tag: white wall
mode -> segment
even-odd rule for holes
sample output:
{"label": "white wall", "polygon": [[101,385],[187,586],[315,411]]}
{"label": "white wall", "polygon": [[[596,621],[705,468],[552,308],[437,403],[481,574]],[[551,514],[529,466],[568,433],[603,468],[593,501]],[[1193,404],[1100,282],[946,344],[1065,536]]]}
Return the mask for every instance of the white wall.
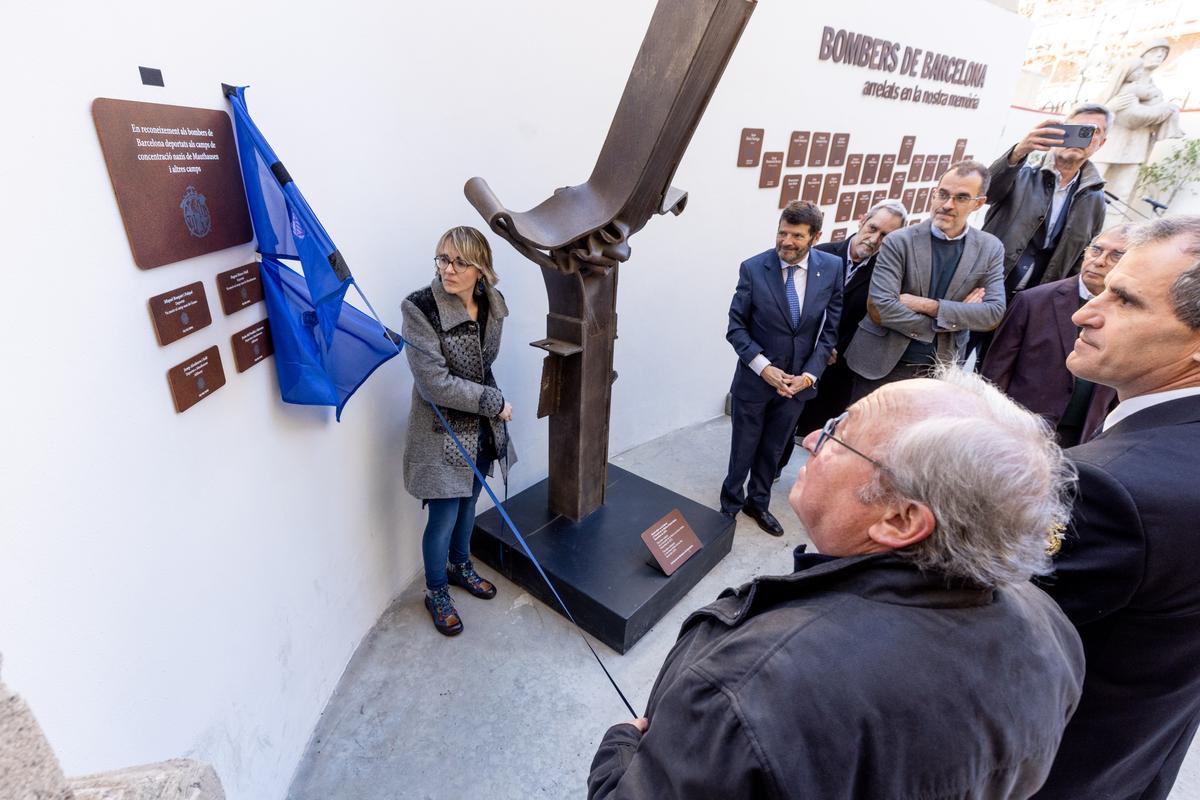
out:
{"label": "white wall", "polygon": [[[326,411],[280,404],[271,362],[236,374],[228,337],[264,314],[262,305],[226,318],[217,307],[212,277],[252,256],[246,246],[143,272],[134,267],[89,114],[93,97],[223,108],[219,83],[249,83],[249,107],[387,321],[398,326],[400,299],[432,277],[430,258],[437,235],[452,224],[480,224],[460,191],[465,178],[483,174],[506,203],[519,210],[588,175],[653,8],[651,1],[488,3],[239,3],[217,0],[204,4],[31,4],[7,10],[3,73],[9,76],[0,181],[10,291],[5,309],[0,585],[0,640],[5,680],[30,701],[69,774],[187,755],[214,762],[232,800],[281,798],[318,715],[355,647],[386,605],[418,572],[421,510],[402,490],[399,465],[411,383],[402,359],[383,367],[350,403],[339,426]],[[891,151],[902,133],[915,133],[944,151],[962,134],[981,157],[996,139],[1028,29],[1020,19],[984,2],[962,4],[955,13],[990,35],[966,54],[992,63],[985,105],[976,111],[910,109],[855,94],[872,72],[815,61],[820,26],[830,24],[952,51],[968,38],[926,27],[945,7],[926,1],[895,8],[848,0],[813,16],[801,4],[762,2],[676,178],[692,197],[683,217],[654,219],[633,241],[633,260],[622,268],[612,453],[719,413],[734,361],[722,333],[739,260],[772,246],[778,191],[757,189],[757,171],[732,167],[741,127],[767,127],[768,149],[781,149],[792,128],[853,131],[852,145]],[[517,409],[513,429],[523,460],[514,473],[514,491],[546,476],[546,423],[534,418],[541,353],[525,344],[544,335],[545,296],[538,271],[493,237],[511,315],[496,376]],[[147,297],[196,280],[205,281],[214,325],[166,347],[157,346],[145,308]],[[214,343],[221,348],[229,383],[183,415],[174,413],[164,375],[168,368]],[[162,67],[166,88],[140,86],[137,65]]]}

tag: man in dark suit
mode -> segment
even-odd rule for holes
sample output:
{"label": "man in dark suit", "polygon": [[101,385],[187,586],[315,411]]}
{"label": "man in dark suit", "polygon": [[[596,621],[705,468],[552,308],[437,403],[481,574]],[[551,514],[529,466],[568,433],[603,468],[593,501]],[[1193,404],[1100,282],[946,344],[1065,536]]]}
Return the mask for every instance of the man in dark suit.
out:
{"label": "man in dark suit", "polygon": [[1068,451],[1080,474],[1071,529],[1063,539],[1054,574],[1043,583],[1078,628],[1087,655],[1083,699],[1070,723],[1040,798],[1065,798],[1161,800],[1167,797],[1200,720],[1200,438],[1200,216],[1164,218],[1133,228],[1128,252],[1106,278],[1105,291],[1074,314],[1081,330],[1066,364],[1076,376],[1115,388],[1120,401],[1097,438]]}
{"label": "man in dark suit", "polygon": [[915,226],[910,226],[887,237],[879,253],[869,291],[868,306],[874,310],[861,321],[845,355],[848,366],[855,374],[852,399],[856,400],[887,383],[920,376],[939,363],[961,362],[969,331],[992,329],[999,323],[1005,308],[1003,280],[1003,247],[996,237],[968,226],[969,215],[985,204],[990,176],[986,167],[977,161],[963,161],[949,167],[931,198],[932,219]]}
{"label": "man in dark suit", "polygon": [[1116,393],[1112,388],[1074,377],[1066,366],[1065,361],[1077,335],[1077,329],[1071,318],[1083,304],[1103,291],[1105,277],[1125,253],[1129,224],[1099,234],[1084,251],[1081,274],[1016,293],[984,359],[981,373],[1020,404],[1044,417],[1054,426],[1060,446],[1069,447],[1091,440],[1116,401]]}
{"label": "man in dark suit", "polygon": [[[797,426],[796,437],[801,438],[810,431],[820,429],[826,421],[840,415],[849,405],[854,375],[846,365],[843,355],[857,329],[858,324],[867,314],[867,296],[879,249],[886,237],[907,224],[909,210],[897,200],[884,200],[871,208],[859,221],[859,228],[854,235],[839,242],[818,244],[814,249],[837,256],[842,262],[844,283],[842,312],[838,327],[836,344],[816,395],[805,403]],[[793,451],[795,440],[789,439],[780,465],[786,464]]]}
{"label": "man in dark suit", "polygon": [[770,490],[785,442],[791,437],[805,400],[812,396],[833,348],[842,305],[841,262],[834,256],[811,249],[821,232],[822,214],[815,204],[795,200],[784,209],[779,222],[775,247],[741,263],[738,284],[730,307],[727,337],[739,358],[732,385],[732,438],[728,472],[720,492],[721,511],[732,516],[742,509],[765,531],[779,537],[784,529],[769,511]]}

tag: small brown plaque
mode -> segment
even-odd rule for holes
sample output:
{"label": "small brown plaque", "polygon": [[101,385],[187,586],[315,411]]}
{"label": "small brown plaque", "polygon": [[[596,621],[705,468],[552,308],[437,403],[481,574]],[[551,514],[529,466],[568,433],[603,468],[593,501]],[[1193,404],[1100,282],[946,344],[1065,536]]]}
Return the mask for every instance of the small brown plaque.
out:
{"label": "small brown plaque", "polygon": [[814,132],[809,153],[808,164],[809,167],[824,167],[826,164],[830,146],[830,133],[826,132]]}
{"label": "small brown plaque", "polygon": [[967,143],[967,138],[961,138],[956,140],[951,163],[956,163],[963,160]]}
{"label": "small brown plaque", "polygon": [[216,283],[224,315],[230,315],[239,310],[259,302],[263,300],[263,292],[258,262],[251,262],[242,266],[220,273],[216,277]]}
{"label": "small brown plaque", "polygon": [[831,237],[831,242],[837,242],[845,240],[847,233],[847,228],[838,228],[833,231]]}
{"label": "small brown plaque", "polygon": [[938,163],[937,156],[931,154],[926,156],[921,176],[921,182],[929,182],[933,180]]}
{"label": "small brown plaque", "polygon": [[759,165],[763,144],[764,129],[742,128],[738,159],[738,167],[753,167]]}
{"label": "small brown plaque", "polygon": [[910,226],[914,226],[919,224],[922,220],[918,218],[911,218],[908,224]]}
{"label": "small brown plaque", "polygon": [[835,133],[832,138],[832,142],[828,165],[831,167],[842,167],[845,163],[850,135],[849,133]]}
{"label": "small brown plaque", "polygon": [[847,162],[843,178],[843,185],[848,186],[857,185],[859,181],[863,158],[862,154],[850,154],[847,158]]}
{"label": "small brown plaque", "polygon": [[918,190],[916,195],[915,206],[911,211],[917,214],[923,213],[928,209],[930,190],[927,186]]}
{"label": "small brown plaque", "polygon": [[225,377],[218,349],[215,345],[168,370],[167,376],[176,411],[181,413],[225,385]]}
{"label": "small brown plaque", "polygon": [[244,192],[232,125],[225,111],[99,98],[92,103],[94,121],[135,262],[143,270],[249,242],[253,235]]}
{"label": "small brown plaque", "polygon": [[873,192],[871,199],[871,206],[875,205],[887,198],[888,193],[888,189],[880,189]]}
{"label": "small brown plaque", "polygon": [[837,173],[829,173],[824,176],[823,187],[819,204],[823,206],[833,205],[837,200],[841,179],[841,175]]}
{"label": "small brown plaque", "polygon": [[231,337],[231,341],[236,370],[241,373],[273,354],[273,344],[270,333],[269,320],[264,319],[236,333]]}
{"label": "small brown plaque", "polygon": [[802,180],[802,175],[788,175],[783,178],[779,206],[782,209],[791,201],[799,199],[800,195]]}
{"label": "small brown plaque", "polygon": [[909,211],[911,215],[913,212],[913,208],[915,200],[916,190],[913,188],[908,188],[903,191],[901,201]]}
{"label": "small brown plaque", "polygon": [[925,155],[913,155],[908,169],[909,182],[920,182],[925,158]]}
{"label": "small brown plaque", "polygon": [[867,186],[876,182],[880,159],[880,154],[870,154],[865,156],[862,171],[860,178],[861,185]]}
{"label": "small brown plaque", "polygon": [[762,168],[760,174],[759,188],[773,188],[779,185],[780,178],[783,166],[783,152],[766,152],[762,158]]}
{"label": "small brown plaque", "polygon": [[854,201],[854,192],[845,192],[840,195],[835,218],[835,222],[845,222],[851,219]]}
{"label": "small brown plaque", "polygon": [[892,174],[895,166],[896,156],[890,153],[882,155],[876,181],[881,184],[890,183],[892,180]]}
{"label": "small brown plaque", "polygon": [[167,345],[209,325],[212,321],[204,287],[201,282],[196,282],[150,298],[149,307],[159,345]]}
{"label": "small brown plaque", "polygon": [[900,199],[905,181],[906,173],[902,172],[895,172],[892,177],[888,195],[888,199]]}
{"label": "small brown plaque", "polygon": [[914,135],[906,135],[902,139],[897,163],[903,165],[908,164],[913,154],[916,136]]}
{"label": "small brown plaque", "polygon": [[786,163],[786,167],[804,167],[806,162],[808,149],[810,140],[810,132],[806,131],[794,131],[791,136]]}
{"label": "small brown plaque", "polygon": [[665,575],[670,576],[684,563],[702,548],[702,544],[679,510],[675,509],[651,526],[641,534],[641,538],[653,556],[658,566]]}
{"label": "small brown plaque", "polygon": [[802,194],[802,199],[809,202],[818,203],[822,184],[822,176],[818,172],[805,176]]}
{"label": "small brown plaque", "polygon": [[951,155],[947,154],[939,157],[937,161],[936,169],[934,177],[936,181],[941,179],[941,178],[949,168],[951,161]]}
{"label": "small brown plaque", "polygon": [[859,191],[856,196],[853,214],[853,218],[862,218],[867,212],[871,205],[871,191]]}

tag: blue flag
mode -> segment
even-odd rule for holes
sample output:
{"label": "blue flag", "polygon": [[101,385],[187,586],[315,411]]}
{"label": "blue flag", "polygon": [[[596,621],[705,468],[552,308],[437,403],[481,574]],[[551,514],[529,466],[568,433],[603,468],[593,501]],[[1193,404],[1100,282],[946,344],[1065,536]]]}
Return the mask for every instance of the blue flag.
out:
{"label": "blue flag", "polygon": [[[275,352],[275,360],[282,399],[290,403],[335,406],[338,420],[349,397],[377,367],[399,352],[400,338],[391,339],[378,321],[345,302],[345,293],[355,282],[342,256],[245,108],[244,87],[223,87],[233,110],[242,174],[259,251],[262,255],[261,274]],[[282,261],[299,261],[303,277]]]}

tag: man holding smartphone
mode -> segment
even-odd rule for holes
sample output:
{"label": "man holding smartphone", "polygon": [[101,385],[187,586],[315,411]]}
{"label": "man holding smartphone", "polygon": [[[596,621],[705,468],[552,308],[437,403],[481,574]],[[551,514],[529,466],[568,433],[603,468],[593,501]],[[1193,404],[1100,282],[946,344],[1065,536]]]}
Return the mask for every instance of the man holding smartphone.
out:
{"label": "man holding smartphone", "polygon": [[[1042,284],[1058,281],[1078,273],[1085,248],[1102,229],[1105,216],[1104,181],[1090,157],[1104,144],[1113,114],[1101,104],[1084,104],[1074,109],[1064,121],[1044,120],[990,166],[991,186],[988,195],[989,208],[982,229],[998,237],[1006,250],[1004,263],[1006,298],[1009,302],[1016,292]],[[975,333],[967,350],[977,350],[976,366],[982,363],[992,333]],[[1044,153],[1040,160],[1028,158],[1035,152]]]}

